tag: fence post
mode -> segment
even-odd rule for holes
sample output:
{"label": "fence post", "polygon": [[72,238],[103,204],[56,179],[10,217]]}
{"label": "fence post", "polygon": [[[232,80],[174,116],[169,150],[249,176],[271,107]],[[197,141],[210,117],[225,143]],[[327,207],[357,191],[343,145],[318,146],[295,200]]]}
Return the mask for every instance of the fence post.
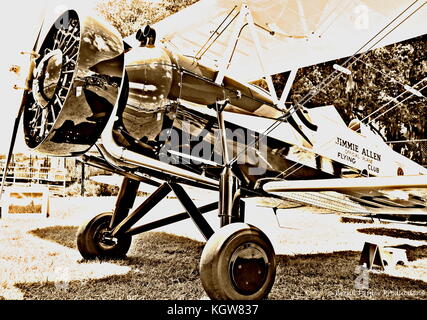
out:
{"label": "fence post", "polygon": [[82,167],[81,174],[81,196],[84,197],[85,193],[85,163],[83,162],[81,162]]}

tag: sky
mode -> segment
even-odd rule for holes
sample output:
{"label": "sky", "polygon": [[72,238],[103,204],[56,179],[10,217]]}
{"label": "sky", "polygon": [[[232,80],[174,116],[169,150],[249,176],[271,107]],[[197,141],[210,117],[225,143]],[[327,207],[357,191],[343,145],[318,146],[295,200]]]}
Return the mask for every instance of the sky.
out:
{"label": "sky", "polygon": [[[22,87],[25,80],[26,66],[21,71],[22,76],[19,77],[8,71],[12,65],[28,65],[29,57],[26,55],[22,56],[19,52],[32,50],[33,45],[43,17],[46,16],[45,28],[49,28],[58,13],[63,11],[68,8],[74,8],[85,11],[94,9],[99,0],[39,0],[35,1],[27,0],[0,1],[0,30],[2,30],[2,40],[3,46],[0,55],[0,95],[1,99],[0,124],[1,137],[0,140],[0,154],[6,154],[9,147],[11,134],[22,96],[22,90],[19,91],[12,89],[15,84]],[[26,151],[25,143],[23,139],[22,124],[21,125],[16,146],[17,151]]]}

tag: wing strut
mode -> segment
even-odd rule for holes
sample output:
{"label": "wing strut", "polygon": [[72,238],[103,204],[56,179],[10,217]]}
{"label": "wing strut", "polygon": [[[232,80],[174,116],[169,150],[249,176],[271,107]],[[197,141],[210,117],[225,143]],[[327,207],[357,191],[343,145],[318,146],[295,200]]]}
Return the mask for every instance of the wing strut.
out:
{"label": "wing strut", "polygon": [[252,14],[246,1],[244,1],[240,11],[230,40],[228,44],[224,55],[221,61],[219,71],[215,81],[218,84],[222,84],[226,73],[231,64],[236,47],[237,46],[243,29],[248,26],[250,31],[250,35],[254,43],[258,62],[264,75],[263,79],[267,82],[269,92],[275,105],[282,110],[286,110],[285,104],[282,99],[280,101],[275,89],[271,75],[266,70],[264,63],[265,59],[258,34],[256,30],[256,25]]}

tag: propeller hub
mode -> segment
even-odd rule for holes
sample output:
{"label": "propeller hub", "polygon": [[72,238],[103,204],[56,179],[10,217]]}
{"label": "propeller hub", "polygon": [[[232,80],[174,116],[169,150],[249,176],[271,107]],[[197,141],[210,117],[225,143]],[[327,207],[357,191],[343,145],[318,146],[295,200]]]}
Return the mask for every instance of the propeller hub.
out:
{"label": "propeller hub", "polygon": [[54,97],[58,83],[61,77],[62,68],[63,64],[63,55],[61,50],[57,49],[52,51],[43,57],[36,70],[35,71],[35,78],[33,84],[33,94],[35,99],[41,107],[46,107],[49,103]]}

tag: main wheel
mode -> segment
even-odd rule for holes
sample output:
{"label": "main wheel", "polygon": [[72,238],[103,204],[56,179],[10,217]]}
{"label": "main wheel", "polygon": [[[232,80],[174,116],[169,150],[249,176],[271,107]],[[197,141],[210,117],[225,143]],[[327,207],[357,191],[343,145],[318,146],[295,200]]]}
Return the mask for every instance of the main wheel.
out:
{"label": "main wheel", "polygon": [[200,264],[200,273],[203,286],[209,297],[214,300],[260,300],[266,298],[270,292],[275,280],[276,272],[276,262],[274,249],[269,239],[262,231],[255,227],[244,223],[235,223],[224,227],[217,232],[207,243],[203,251]]}
{"label": "main wheel", "polygon": [[87,223],[86,223],[79,228],[77,235],[77,243],[78,249],[84,259],[90,260],[98,258],[101,259],[120,259],[125,257],[129,250],[132,241],[132,237],[127,235],[122,235],[116,238],[111,238],[109,235],[109,227],[113,214],[111,213],[104,213],[99,215]]}

